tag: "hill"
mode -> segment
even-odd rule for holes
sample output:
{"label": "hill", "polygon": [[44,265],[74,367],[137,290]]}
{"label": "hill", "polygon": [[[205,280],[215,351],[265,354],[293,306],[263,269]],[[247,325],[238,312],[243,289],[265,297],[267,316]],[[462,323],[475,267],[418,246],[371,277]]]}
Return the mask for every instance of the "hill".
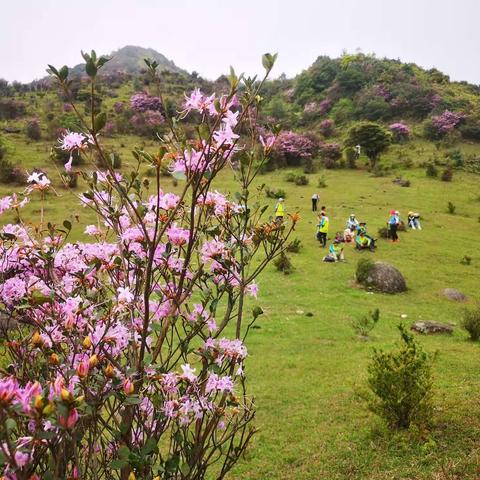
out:
{"label": "hill", "polygon": [[[147,48],[129,45],[115,51],[108,55],[111,59],[101,70],[101,74],[106,75],[118,73],[123,73],[135,75],[141,73],[145,66],[143,60],[146,58],[152,59],[158,62],[160,71],[167,71],[177,73],[186,74],[187,72],[179,67],[177,67],[173,61],[168,59],[162,54],[151,48]],[[73,75],[80,75],[84,73],[84,64],[79,64],[71,69]]]}

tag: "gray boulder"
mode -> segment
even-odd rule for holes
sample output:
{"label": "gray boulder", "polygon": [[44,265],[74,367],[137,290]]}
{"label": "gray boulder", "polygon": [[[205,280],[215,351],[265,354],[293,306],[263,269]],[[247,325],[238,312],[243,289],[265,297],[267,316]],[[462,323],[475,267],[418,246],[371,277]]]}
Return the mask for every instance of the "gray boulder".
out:
{"label": "gray boulder", "polygon": [[375,262],[368,260],[366,261],[360,261],[357,267],[357,274],[356,272],[357,281],[366,287],[383,293],[396,293],[403,292],[407,290],[406,282],[403,276],[399,270],[391,265],[384,262]]}
{"label": "gray boulder", "polygon": [[454,328],[450,325],[435,321],[431,321],[425,320],[427,321],[418,321],[412,324],[411,329],[416,332],[424,334],[430,334],[443,333],[452,334]]}
{"label": "gray boulder", "polygon": [[463,302],[467,300],[467,298],[465,294],[464,294],[460,291],[454,288],[447,288],[443,290],[442,295],[451,300],[459,302]]}

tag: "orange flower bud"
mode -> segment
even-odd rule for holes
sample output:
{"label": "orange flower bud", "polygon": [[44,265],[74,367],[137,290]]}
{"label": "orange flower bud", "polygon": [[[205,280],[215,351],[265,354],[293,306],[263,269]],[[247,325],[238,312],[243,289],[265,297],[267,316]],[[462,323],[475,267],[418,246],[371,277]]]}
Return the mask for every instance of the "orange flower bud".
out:
{"label": "orange flower bud", "polygon": [[52,353],[49,358],[49,360],[50,364],[54,365],[58,365],[59,363],[59,358],[57,354],[53,353]]}
{"label": "orange flower bud", "polygon": [[88,363],[90,368],[94,368],[98,365],[99,361],[98,356],[95,354],[89,358],[89,359]]}
{"label": "orange flower bud", "polygon": [[33,335],[31,341],[32,345],[36,347],[40,347],[43,346],[44,342],[39,332],[37,330]]}
{"label": "orange flower bud", "polygon": [[115,371],[113,365],[109,363],[105,369],[104,368],[104,373],[107,378],[113,378],[115,375]]}
{"label": "orange flower bud", "polygon": [[61,399],[65,402],[70,403],[74,401],[73,395],[69,391],[64,388],[62,388],[61,393]]}
{"label": "orange flower bud", "polygon": [[42,396],[41,395],[37,395],[35,398],[34,405],[35,409],[39,410],[37,411],[42,411],[44,407],[44,400]]}
{"label": "orange flower bud", "polygon": [[76,369],[77,373],[78,376],[82,379],[86,377],[88,375],[89,371],[89,362],[83,361],[81,362],[80,362]]}
{"label": "orange flower bud", "polygon": [[136,477],[133,471],[131,472],[130,473],[128,477],[128,480],[136,480]]}
{"label": "orange flower bud", "polygon": [[86,336],[88,337],[85,337],[82,343],[83,347],[86,349],[87,349],[91,348],[92,344],[92,340],[91,340],[90,336]]}
{"label": "orange flower bud", "polygon": [[124,392],[128,395],[132,394],[134,391],[135,390],[134,385],[130,379],[126,378],[123,383],[123,388]]}

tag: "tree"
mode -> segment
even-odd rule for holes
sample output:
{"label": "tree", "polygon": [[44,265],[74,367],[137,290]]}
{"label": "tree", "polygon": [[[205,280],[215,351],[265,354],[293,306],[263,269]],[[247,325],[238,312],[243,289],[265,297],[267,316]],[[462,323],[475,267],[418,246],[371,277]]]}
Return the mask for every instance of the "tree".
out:
{"label": "tree", "polygon": [[349,129],[347,134],[346,145],[347,146],[353,147],[359,144],[369,159],[371,168],[374,168],[380,154],[386,150],[392,141],[392,134],[379,124],[372,122],[358,122]]}

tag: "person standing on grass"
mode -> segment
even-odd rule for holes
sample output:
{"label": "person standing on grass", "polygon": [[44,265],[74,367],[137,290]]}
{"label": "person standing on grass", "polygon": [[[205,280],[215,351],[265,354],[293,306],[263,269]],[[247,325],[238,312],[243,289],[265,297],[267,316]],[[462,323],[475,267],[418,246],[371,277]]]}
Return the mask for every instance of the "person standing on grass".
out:
{"label": "person standing on grass", "polygon": [[317,239],[319,240],[321,248],[322,247],[326,247],[327,238],[329,225],[329,219],[325,212],[323,210],[320,214],[319,218],[319,222],[317,226]]}
{"label": "person standing on grass", "polygon": [[283,222],[285,214],[284,200],[281,196],[278,200],[277,204],[275,206],[275,218],[276,222]]}
{"label": "person standing on grass", "polygon": [[400,216],[399,212],[395,210],[391,210],[390,212],[390,216],[388,222],[389,233],[392,243],[395,243],[399,241],[397,233],[398,226],[400,223]]}
{"label": "person standing on grass", "polygon": [[317,206],[319,198],[319,197],[318,193],[314,193],[311,198],[312,202],[312,210],[313,212],[317,211]]}

